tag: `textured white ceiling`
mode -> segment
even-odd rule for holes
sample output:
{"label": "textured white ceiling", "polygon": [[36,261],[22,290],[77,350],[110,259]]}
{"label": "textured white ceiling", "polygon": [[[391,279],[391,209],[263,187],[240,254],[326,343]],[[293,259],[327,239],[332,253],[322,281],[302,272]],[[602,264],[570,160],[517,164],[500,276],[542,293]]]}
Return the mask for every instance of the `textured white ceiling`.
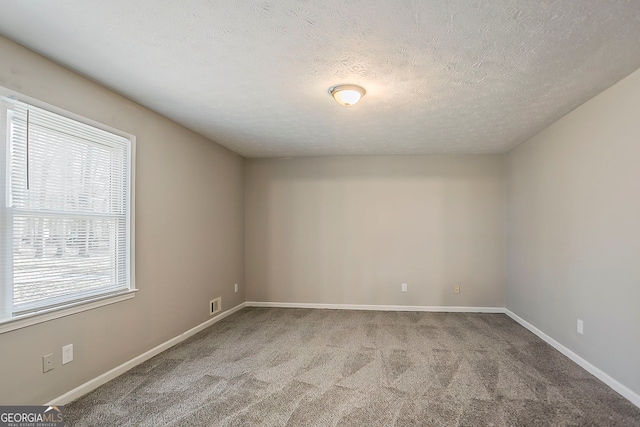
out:
{"label": "textured white ceiling", "polygon": [[[124,95],[245,156],[258,157],[325,155],[475,153],[502,153],[519,144],[566,113],[640,67],[640,0],[451,0],[447,1],[373,0],[261,0],[181,1],[135,0],[0,0],[0,33]],[[351,82],[365,87],[368,93],[357,106],[346,108],[335,103],[327,91],[331,85]]]}

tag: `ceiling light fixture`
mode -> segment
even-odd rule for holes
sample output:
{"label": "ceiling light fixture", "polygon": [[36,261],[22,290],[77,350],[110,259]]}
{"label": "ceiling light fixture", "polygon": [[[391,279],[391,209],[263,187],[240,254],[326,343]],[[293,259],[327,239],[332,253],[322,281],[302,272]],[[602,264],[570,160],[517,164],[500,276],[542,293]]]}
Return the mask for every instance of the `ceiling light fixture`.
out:
{"label": "ceiling light fixture", "polygon": [[364,88],[356,85],[337,85],[330,88],[329,91],[330,93],[338,103],[344,106],[351,106],[357,103],[366,92]]}

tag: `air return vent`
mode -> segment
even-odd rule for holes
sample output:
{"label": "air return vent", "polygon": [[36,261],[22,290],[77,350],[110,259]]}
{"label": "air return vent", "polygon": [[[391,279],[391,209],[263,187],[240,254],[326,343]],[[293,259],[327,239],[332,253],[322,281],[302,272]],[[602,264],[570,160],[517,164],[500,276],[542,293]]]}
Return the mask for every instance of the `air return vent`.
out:
{"label": "air return vent", "polygon": [[219,297],[215,299],[210,301],[210,315],[212,315],[221,311],[221,303],[222,297]]}

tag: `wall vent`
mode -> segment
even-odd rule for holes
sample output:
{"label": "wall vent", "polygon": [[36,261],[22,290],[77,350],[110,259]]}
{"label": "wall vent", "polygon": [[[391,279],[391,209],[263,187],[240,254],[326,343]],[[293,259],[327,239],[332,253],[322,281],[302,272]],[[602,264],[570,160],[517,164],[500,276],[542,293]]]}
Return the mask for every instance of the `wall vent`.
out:
{"label": "wall vent", "polygon": [[217,298],[210,301],[210,315],[216,314],[217,313],[221,311],[221,304],[222,296]]}

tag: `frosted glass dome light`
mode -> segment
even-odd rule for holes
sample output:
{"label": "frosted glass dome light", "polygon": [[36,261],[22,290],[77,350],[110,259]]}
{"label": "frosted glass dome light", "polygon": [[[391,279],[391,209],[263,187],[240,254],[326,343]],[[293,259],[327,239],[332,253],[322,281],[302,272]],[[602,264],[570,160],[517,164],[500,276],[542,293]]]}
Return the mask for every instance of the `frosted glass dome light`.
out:
{"label": "frosted glass dome light", "polygon": [[356,85],[338,85],[330,88],[330,93],[338,103],[344,106],[351,106],[357,103],[366,92],[364,88]]}

